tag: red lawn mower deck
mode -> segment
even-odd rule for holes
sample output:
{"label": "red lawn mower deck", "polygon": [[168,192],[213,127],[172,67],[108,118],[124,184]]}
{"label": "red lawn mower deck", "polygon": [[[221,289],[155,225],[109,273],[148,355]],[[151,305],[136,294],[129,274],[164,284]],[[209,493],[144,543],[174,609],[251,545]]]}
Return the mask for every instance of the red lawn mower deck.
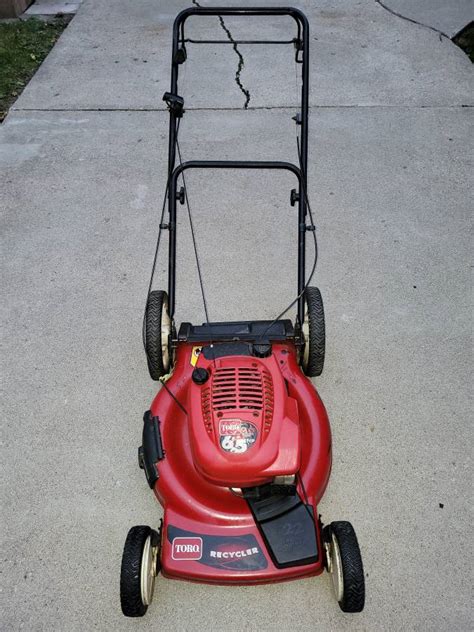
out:
{"label": "red lawn mower deck", "polygon": [[[326,410],[309,377],[322,374],[325,348],[325,328],[323,304],[319,290],[305,282],[305,233],[315,231],[307,194],[308,53],[309,31],[305,15],[294,8],[191,8],[179,13],[174,23],[171,91],[164,96],[170,113],[169,171],[167,190],[169,223],[161,221],[160,229],[169,231],[168,291],[149,291],[144,320],[144,342],[151,377],[163,385],[145,415],[138,462],[165,513],[158,530],[145,526],[132,527],[126,539],[122,561],[120,593],[123,614],[133,617],[144,615],[153,597],[156,576],[218,584],[255,584],[281,581],[331,572],[338,605],[346,612],[360,612],[364,605],[364,575],[357,538],[349,522],[334,522],[323,528],[317,508],[328,482],[331,468],[331,434]],[[278,319],[270,321],[208,322],[198,326],[182,323],[177,333],[174,322],[176,254],[176,202],[188,203],[183,173],[189,169],[285,169],[295,174],[299,187],[291,192],[291,205],[298,204],[298,295],[292,305],[297,305],[296,321]],[[187,58],[184,24],[193,15],[214,16],[239,15],[250,16],[289,15],[296,23],[295,62],[301,64],[302,90],[301,116],[295,122],[300,127],[299,166],[282,162],[231,161],[198,161],[181,163],[178,140],[179,122],[184,113],[184,102],[177,92],[178,68]],[[185,186],[177,191],[178,178]],[[180,165],[175,166],[177,147]]]}

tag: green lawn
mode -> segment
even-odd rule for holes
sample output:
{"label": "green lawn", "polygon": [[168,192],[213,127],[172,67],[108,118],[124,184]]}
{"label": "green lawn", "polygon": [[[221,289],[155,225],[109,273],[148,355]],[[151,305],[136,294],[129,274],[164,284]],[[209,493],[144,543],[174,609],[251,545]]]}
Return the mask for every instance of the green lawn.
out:
{"label": "green lawn", "polygon": [[0,23],[0,123],[6,115],[8,109],[28,82],[55,43],[68,22],[62,19],[56,19],[51,22],[45,22],[32,18],[27,20],[4,23]]}

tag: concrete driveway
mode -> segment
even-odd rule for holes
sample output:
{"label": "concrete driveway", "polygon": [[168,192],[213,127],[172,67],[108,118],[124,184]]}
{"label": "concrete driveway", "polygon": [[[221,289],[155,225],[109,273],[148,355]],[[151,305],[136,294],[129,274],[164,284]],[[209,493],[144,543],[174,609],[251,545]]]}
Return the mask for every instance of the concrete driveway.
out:
{"label": "concrete driveway", "polygon": [[[334,600],[328,577],[260,587],[212,587],[158,579],[154,602],[143,621],[126,620],[121,614],[118,593],[121,552],[128,528],[134,524],[157,524],[161,514],[136,463],[143,413],[154,394],[141,345],[141,320],[165,180],[167,117],[161,98],[169,83],[170,31],[175,14],[189,4],[180,0],[87,0],[0,128],[0,157],[3,254],[3,460],[2,486],[3,560],[3,630],[173,630],[177,631],[288,630],[472,630],[470,586],[472,580],[471,357],[470,251],[472,148],[472,66],[461,50],[432,30],[399,18],[371,0],[299,1],[311,24],[311,109],[309,190],[317,220],[320,252],[317,280],[326,302],[328,346],[325,373],[316,383],[331,416],[334,447],[333,476],[320,508],[324,521],[351,519],[358,533],[366,571],[367,607],[361,615],[343,615]],[[294,210],[288,204],[291,177],[195,174],[188,182],[211,318],[273,317],[295,292]],[[297,159],[293,117],[296,108],[292,49],[241,46],[245,62],[241,79],[252,98],[247,112],[234,77],[238,60],[231,47],[190,47],[182,91],[187,107],[180,135],[184,158]],[[178,320],[204,320],[185,216],[180,220]],[[290,33],[287,21],[227,20],[235,37],[284,36]],[[217,20],[195,21],[192,34],[223,38]],[[165,258],[159,260],[157,288],[165,284]]]}

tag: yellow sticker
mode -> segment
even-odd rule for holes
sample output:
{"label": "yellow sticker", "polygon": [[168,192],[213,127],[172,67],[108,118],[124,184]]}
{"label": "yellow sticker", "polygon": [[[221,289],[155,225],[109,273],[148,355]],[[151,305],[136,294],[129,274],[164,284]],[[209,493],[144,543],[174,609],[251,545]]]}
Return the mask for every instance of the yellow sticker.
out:
{"label": "yellow sticker", "polygon": [[200,347],[193,347],[191,358],[191,364],[194,368],[196,366],[198,359],[202,349],[202,347],[198,346]]}

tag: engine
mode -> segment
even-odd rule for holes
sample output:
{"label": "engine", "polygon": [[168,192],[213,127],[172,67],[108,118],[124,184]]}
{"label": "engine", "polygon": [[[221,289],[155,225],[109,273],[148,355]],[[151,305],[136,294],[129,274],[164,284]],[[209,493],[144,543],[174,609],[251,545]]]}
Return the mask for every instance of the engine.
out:
{"label": "engine", "polygon": [[297,401],[289,396],[287,386],[281,373],[277,357],[272,352],[267,358],[258,358],[251,355],[226,355],[215,359],[204,353],[200,353],[188,394],[188,409],[190,413],[190,439],[195,467],[209,481],[217,485],[236,488],[251,487],[273,481],[275,477],[290,476],[297,473],[300,463],[300,440]]}

